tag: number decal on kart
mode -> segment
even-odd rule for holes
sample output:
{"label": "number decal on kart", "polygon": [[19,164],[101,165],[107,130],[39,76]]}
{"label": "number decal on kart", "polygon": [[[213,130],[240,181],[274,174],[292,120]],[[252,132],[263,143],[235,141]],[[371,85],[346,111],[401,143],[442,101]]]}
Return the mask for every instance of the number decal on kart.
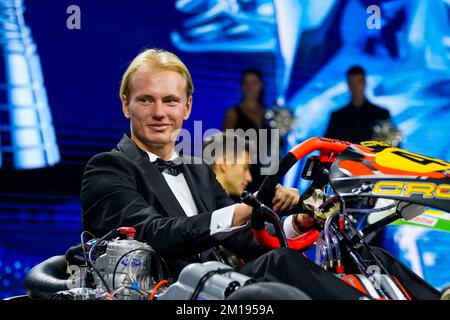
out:
{"label": "number decal on kart", "polygon": [[421,173],[425,173],[437,171],[441,171],[450,169],[450,163],[441,160],[428,157],[418,154],[410,152],[397,148],[386,148],[380,152],[376,153],[376,163],[384,167],[400,170]]}

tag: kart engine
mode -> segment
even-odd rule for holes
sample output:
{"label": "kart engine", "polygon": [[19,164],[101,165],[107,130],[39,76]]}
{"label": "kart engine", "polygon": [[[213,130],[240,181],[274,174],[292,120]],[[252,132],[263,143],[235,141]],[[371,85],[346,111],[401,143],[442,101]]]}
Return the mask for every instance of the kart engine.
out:
{"label": "kart engine", "polygon": [[[220,262],[214,261],[203,263],[194,263],[187,266],[181,272],[178,280],[174,284],[169,274],[168,268],[163,258],[156,253],[149,245],[133,239],[135,232],[134,228],[120,228],[99,239],[94,239],[84,244],[69,249],[66,255],[68,263],[68,270],[75,271],[67,281],[69,290],[60,291],[52,295],[49,299],[62,300],[150,300],[155,299],[168,300],[205,299],[210,300],[225,299],[229,295],[244,286],[256,282],[253,279],[234,271],[231,267]],[[117,234],[126,235],[126,239],[121,239]],[[83,252],[83,245],[85,250],[89,250],[89,255]],[[93,256],[97,257],[94,262]]]}
{"label": "kart engine", "polygon": [[[124,288],[113,296],[121,299],[128,300],[139,300],[143,295],[138,291],[142,289],[149,290],[154,281],[151,277],[152,257],[150,253],[153,249],[148,245],[132,239],[115,239],[107,244],[106,252],[97,259],[95,263],[96,269],[101,273],[109,288]],[[106,291],[108,290],[97,273],[93,274],[96,288]]]}

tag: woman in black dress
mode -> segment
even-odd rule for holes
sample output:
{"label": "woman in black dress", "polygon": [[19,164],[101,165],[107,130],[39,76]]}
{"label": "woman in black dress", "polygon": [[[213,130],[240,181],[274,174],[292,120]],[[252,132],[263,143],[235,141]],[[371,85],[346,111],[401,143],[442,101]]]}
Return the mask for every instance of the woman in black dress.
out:
{"label": "woman in black dress", "polygon": [[[248,69],[243,72],[241,83],[242,98],[239,104],[231,108],[226,112],[223,123],[223,129],[241,129],[245,131],[249,129],[253,129],[257,130],[262,129],[271,129],[265,122],[264,91],[264,85],[262,75],[260,71],[256,69]],[[258,156],[257,163],[252,165],[250,169],[252,176],[252,182],[248,185],[247,190],[253,192],[257,190],[265,176],[261,176],[260,169],[261,165]],[[258,141],[252,141],[253,144],[259,148]],[[267,148],[269,148],[270,143],[267,143]],[[269,133],[267,137],[271,137]]]}

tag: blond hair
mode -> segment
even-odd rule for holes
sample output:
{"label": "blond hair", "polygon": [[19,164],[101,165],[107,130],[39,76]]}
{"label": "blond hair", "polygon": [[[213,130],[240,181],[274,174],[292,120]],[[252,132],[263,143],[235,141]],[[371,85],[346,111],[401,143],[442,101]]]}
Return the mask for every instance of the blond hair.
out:
{"label": "blond hair", "polygon": [[194,87],[190,73],[185,64],[174,54],[162,49],[146,49],[137,55],[130,64],[123,75],[120,90],[120,97],[126,96],[128,103],[130,96],[130,85],[132,77],[136,72],[141,70],[154,71],[173,71],[178,73],[184,78],[186,87],[186,97],[188,98],[193,95]]}

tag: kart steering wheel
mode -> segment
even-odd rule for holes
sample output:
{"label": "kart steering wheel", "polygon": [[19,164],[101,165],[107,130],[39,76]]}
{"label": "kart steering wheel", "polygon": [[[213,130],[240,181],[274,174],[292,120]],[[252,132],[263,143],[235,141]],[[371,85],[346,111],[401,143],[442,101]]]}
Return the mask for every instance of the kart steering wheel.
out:
{"label": "kart steering wheel", "polygon": [[[307,140],[301,143],[292,149],[281,159],[277,173],[266,177],[260,187],[256,196],[256,201],[251,204],[254,208],[252,216],[252,232],[257,241],[263,246],[270,249],[275,249],[286,245],[290,248],[298,250],[306,249],[316,241],[320,232],[316,229],[311,229],[296,238],[286,239],[283,232],[279,229],[283,227],[278,217],[274,217],[273,214],[265,215],[261,213],[261,205],[271,207],[271,200],[275,194],[275,188],[282,178],[296,163],[307,155],[316,150],[320,151],[319,161],[323,163],[332,163],[340,153],[346,149],[351,143],[339,140],[315,137]],[[277,237],[270,235],[264,227],[264,220],[273,223],[276,229],[278,228]]]}

